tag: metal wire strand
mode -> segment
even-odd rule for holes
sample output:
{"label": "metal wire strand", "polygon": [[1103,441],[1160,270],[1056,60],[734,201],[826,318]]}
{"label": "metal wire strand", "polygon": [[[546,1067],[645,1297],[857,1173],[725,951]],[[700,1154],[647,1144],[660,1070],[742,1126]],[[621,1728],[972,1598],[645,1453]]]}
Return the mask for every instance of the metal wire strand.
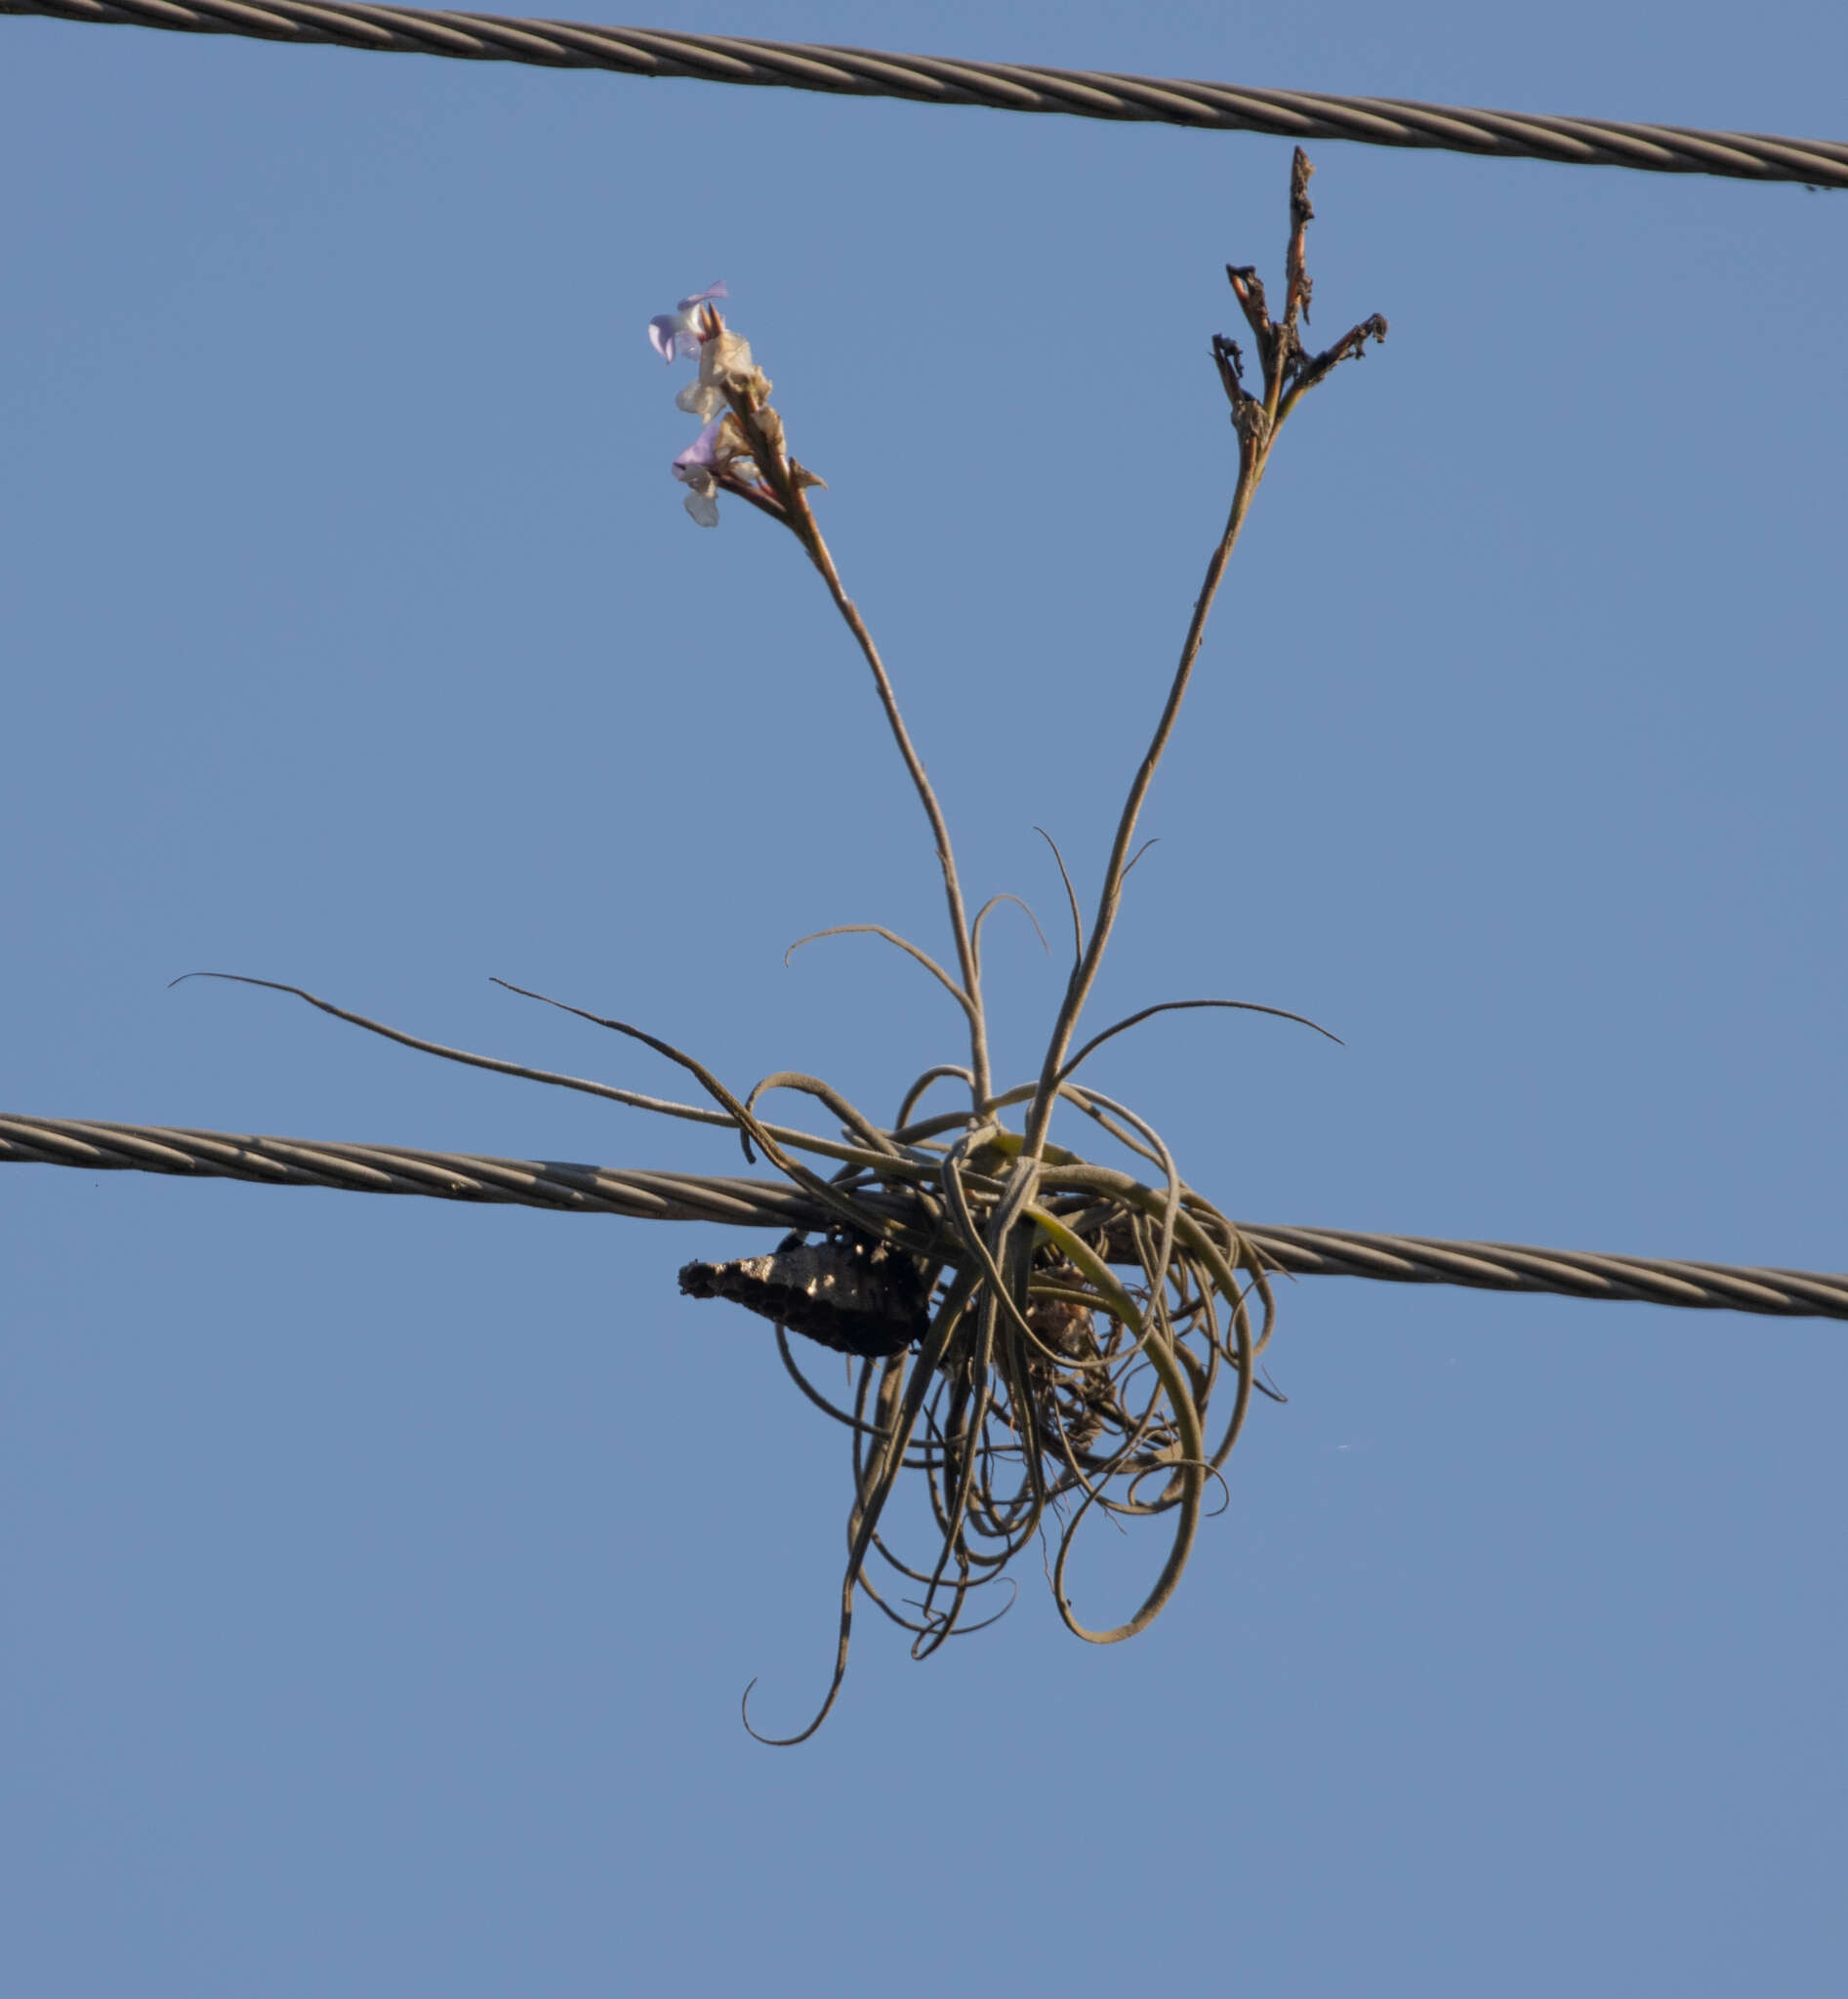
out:
{"label": "metal wire strand", "polygon": [[1134,122],[1150,122],[1483,155],[1848,187],[1848,143],[1431,104],[1408,101],[887,53],[851,48],[318,0],[0,0],[0,13],[309,44],[624,73]]}
{"label": "metal wire strand", "polygon": [[[276,1186],[314,1187],[784,1231],[827,1227],[828,1210],[787,1182],[760,1178],[689,1174],[153,1126],[0,1114],[0,1162],[236,1179]],[[1767,1316],[1848,1319],[1848,1276],[1273,1224],[1240,1225],[1240,1232],[1269,1268],[1298,1276],[1335,1276],[1753,1313]],[[1112,1260],[1134,1260],[1134,1245],[1112,1244]],[[858,1198],[877,1205],[883,1197],[867,1189]]]}

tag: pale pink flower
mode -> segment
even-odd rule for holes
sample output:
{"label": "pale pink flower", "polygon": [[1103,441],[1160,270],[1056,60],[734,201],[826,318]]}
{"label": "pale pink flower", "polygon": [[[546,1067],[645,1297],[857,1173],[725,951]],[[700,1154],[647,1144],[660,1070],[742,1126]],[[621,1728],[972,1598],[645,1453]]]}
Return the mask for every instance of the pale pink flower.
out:
{"label": "pale pink flower", "polygon": [[701,308],[714,299],[728,297],[727,288],[722,280],[679,301],[674,314],[657,315],[649,321],[648,336],[651,346],[669,364],[678,357],[690,357],[700,350],[698,323]]}
{"label": "pale pink flower", "polygon": [[683,500],[686,510],[697,524],[712,529],[719,523],[717,502],[718,474],[725,471],[749,482],[759,477],[758,466],[743,450],[743,436],[728,410],[706,424],[696,440],[673,461],[673,474],[690,489]]}

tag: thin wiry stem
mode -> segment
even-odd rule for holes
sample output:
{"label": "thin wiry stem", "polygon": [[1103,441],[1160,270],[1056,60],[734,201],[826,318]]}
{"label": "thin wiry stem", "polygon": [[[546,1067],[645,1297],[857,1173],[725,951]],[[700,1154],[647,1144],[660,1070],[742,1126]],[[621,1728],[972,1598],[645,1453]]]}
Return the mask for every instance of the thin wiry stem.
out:
{"label": "thin wiry stem", "polygon": [[[974,1001],[928,954],[886,926],[875,923],[849,923],[831,926],[797,939],[786,950],[784,963],[788,964],[795,952],[808,943],[834,936],[853,934],[873,934],[890,943],[911,957],[943,985],[970,1019],[974,1019]],[[971,940],[978,944],[981,919],[993,905],[992,901],[976,918]]]}
{"label": "thin wiry stem", "polygon": [[1059,1074],[1059,1081],[1066,1081],[1094,1050],[1113,1038],[1159,1014],[1180,1010],[1216,1009],[1253,1011],[1306,1026],[1341,1046],[1340,1039],[1305,1016],[1284,1009],[1253,1002],[1212,999],[1160,1002],[1146,1007],[1095,1035],[1064,1064]]}
{"label": "thin wiry stem", "polygon": [[1039,833],[1051,851],[1059,872],[1067,900],[1074,937],[1074,967],[1082,960],[1084,946],[1083,922],[1076,892],[1058,843],[1045,829],[1036,826],[1034,830]]}
{"label": "thin wiry stem", "polygon": [[1240,472],[1225,526],[1210,561],[1164,707],[1149,747],[1129,791],[1109,856],[1090,935],[1071,976],[1047,1050],[1026,1128],[1028,1157],[1036,1158],[1045,1141],[1056,1096],[1056,1084],[1081,1015],[1094,981],[1121,907],[1122,888],[1139,815],[1177,721],[1205,635],[1208,620],[1262,474],[1263,457],[1242,434]]}
{"label": "thin wiry stem", "polygon": [[970,929],[978,967],[980,959],[980,946],[982,926],[987,918],[1002,904],[1013,904],[1025,914],[1044,951],[1049,956],[1049,946],[1033,909],[1021,897],[1004,890],[991,897],[977,914]]}
{"label": "thin wiry stem", "polygon": [[[835,604],[865,658],[892,736],[929,824],[941,871],[967,1007],[975,1100],[979,1103],[989,1094],[991,1068],[977,951],[960,881],[948,823],[903,717],[894,689],[876,643],[854,601],[848,596],[801,482],[790,475],[787,459],[780,452],[766,451],[761,462],[782,505],[785,518],[824,581]],[[732,407],[749,435],[755,412],[734,396]]]}

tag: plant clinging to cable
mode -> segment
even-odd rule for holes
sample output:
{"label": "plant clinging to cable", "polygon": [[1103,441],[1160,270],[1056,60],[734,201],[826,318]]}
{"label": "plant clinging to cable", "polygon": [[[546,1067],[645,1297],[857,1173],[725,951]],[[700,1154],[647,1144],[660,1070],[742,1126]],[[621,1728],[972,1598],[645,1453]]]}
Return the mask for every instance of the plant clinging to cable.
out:
{"label": "plant clinging to cable", "polygon": [[[703,428],[672,467],[697,523],[716,526],[719,495],[733,496],[790,530],[813,565],[866,662],[888,728],[928,824],[945,891],[955,968],[880,924],[836,926],[880,936],[907,953],[952,994],[965,1021],[968,1060],[933,1064],[905,1088],[890,1125],[877,1123],[821,1078],[778,1072],[739,1098],[690,1055],[622,1020],[567,1009],[655,1049],[698,1081],[709,1106],[674,1103],[425,1042],[303,994],[322,1009],[431,1052],[734,1130],[829,1218],[820,1242],[792,1235],[774,1254],[683,1270],[683,1290],[738,1300],[774,1321],[781,1359],[805,1397],[848,1431],[853,1486],[833,1675],[815,1715],[781,1745],[806,1740],[829,1714],[844,1678],[856,1600],[861,1593],[911,1634],[916,1657],[993,1619],[971,1610],[1033,1541],[1046,1539],[1057,1613],[1078,1637],[1108,1645],[1144,1630],[1175,1592],[1208,1500],[1243,1429],[1276,1311],[1263,1261],[1234,1223],[1186,1183],[1160,1133],[1141,1114],[1079,1080],[1084,1063],[1109,1040],[1158,1013],[1206,1006],[1303,1017],[1241,1000],[1157,1001],[1078,1042],[1080,1025],[1120,912],[1140,814],[1180,715],[1214,600],[1281,430],[1307,392],[1387,328],[1372,316],[1318,353],[1304,346],[1312,290],[1305,260],[1310,162],[1298,148],[1293,163],[1283,312],[1273,320],[1255,269],[1227,266],[1255,352],[1252,381],[1238,341],[1215,335],[1210,352],[1229,404],[1238,457],[1232,495],[1154,730],[1122,807],[1088,928],[1060,857],[1074,938],[1071,970],[1034,1081],[995,1087],[981,976],[980,930],[998,896],[969,918],[946,820],[869,629],[843,587],[809,500],[823,482],[796,460],[749,344],[720,315],[717,284],[650,323],[649,340],[666,360],[697,357],[698,376],[676,399]],[[1081,1623],[1066,1586],[1073,1537],[1090,1515],[1169,1518],[1168,1553],[1139,1609],[1101,1630]],[[1143,1176],[1095,1163],[1049,1138],[1058,1106],[1067,1106],[1141,1163]],[[805,1375],[786,1335],[791,1328],[851,1357],[851,1391],[838,1402]],[[923,1555],[899,1551],[886,1529],[891,1500],[912,1473],[932,1523]],[[771,1091],[806,1097],[836,1125],[839,1137],[767,1122],[758,1108]],[[967,1101],[923,1116],[925,1094],[953,1082]]]}

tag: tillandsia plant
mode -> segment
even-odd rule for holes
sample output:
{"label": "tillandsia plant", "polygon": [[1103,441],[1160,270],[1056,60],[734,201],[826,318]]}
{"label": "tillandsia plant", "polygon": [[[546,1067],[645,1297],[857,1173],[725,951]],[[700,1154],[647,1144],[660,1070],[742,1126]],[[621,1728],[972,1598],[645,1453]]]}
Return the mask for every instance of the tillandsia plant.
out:
{"label": "tillandsia plant", "polygon": [[[1232,1221],[1187,1184],[1157,1129],[1135,1110],[1078,1081],[1086,1061],[1107,1041],[1159,1013],[1197,1007],[1239,1008],[1315,1025],[1280,1008],[1222,999],[1162,1000],[1079,1040],[1081,1022],[1119,916],[1142,808],[1179,717],[1216,593],[1282,428],[1307,391],[1388,329],[1376,314],[1317,353],[1304,344],[1312,289],[1304,259],[1312,167],[1299,148],[1293,161],[1282,313],[1274,318],[1254,268],[1226,267],[1254,349],[1252,375],[1239,341],[1215,335],[1210,353],[1228,402],[1238,457],[1233,492],[1151,740],[1123,803],[1089,926],[1055,844],[1071,923],[1072,969],[1034,1080],[996,1087],[982,983],[982,926],[1006,894],[968,914],[947,823],[872,634],[842,583],[809,502],[823,482],[797,461],[749,343],[723,319],[719,283],[650,322],[648,339],[665,360],[697,359],[697,378],[676,399],[703,428],[672,465],[694,521],[716,527],[722,494],[788,528],[819,574],[860,651],[933,839],[947,906],[955,968],[882,924],[845,924],[814,935],[876,934],[905,952],[949,992],[966,1022],[967,1059],[929,1066],[903,1090],[891,1124],[880,1125],[820,1077],[779,1071],[740,1098],[691,1056],[639,1028],[571,1006],[564,1009],[649,1045],[697,1079],[712,1107],[677,1103],[431,1043],[285,986],[323,1010],[430,1053],[733,1130],[804,1196],[815,1224],[765,1256],[684,1268],[683,1290],[734,1299],[771,1319],[783,1363],[806,1398],[848,1431],[853,1483],[834,1669],[819,1709],[798,1734],[758,1739],[789,1746],[815,1734],[841,1693],[859,1593],[911,1634],[915,1657],[989,1621],[970,1608],[1032,1542],[1056,1540],[1049,1575],[1058,1615],[1079,1638],[1109,1645],[1142,1632],[1175,1593],[1213,1484],[1240,1439],[1276,1306],[1261,1259]],[[1166,1557],[1141,1606],[1126,1622],[1098,1630],[1081,1623],[1065,1586],[1074,1536],[1090,1515],[1169,1518]],[[1049,1137],[1063,1103],[1143,1163],[1146,1178],[1092,1162]],[[934,1525],[923,1556],[898,1551],[882,1528],[905,1475],[917,1475]],[[790,1329],[851,1357],[850,1393],[838,1404],[804,1373],[787,1337]],[[767,1122],[758,1107],[773,1091],[806,1097],[839,1125],[839,1137]],[[925,1116],[925,1096],[951,1084],[958,1106]]]}

